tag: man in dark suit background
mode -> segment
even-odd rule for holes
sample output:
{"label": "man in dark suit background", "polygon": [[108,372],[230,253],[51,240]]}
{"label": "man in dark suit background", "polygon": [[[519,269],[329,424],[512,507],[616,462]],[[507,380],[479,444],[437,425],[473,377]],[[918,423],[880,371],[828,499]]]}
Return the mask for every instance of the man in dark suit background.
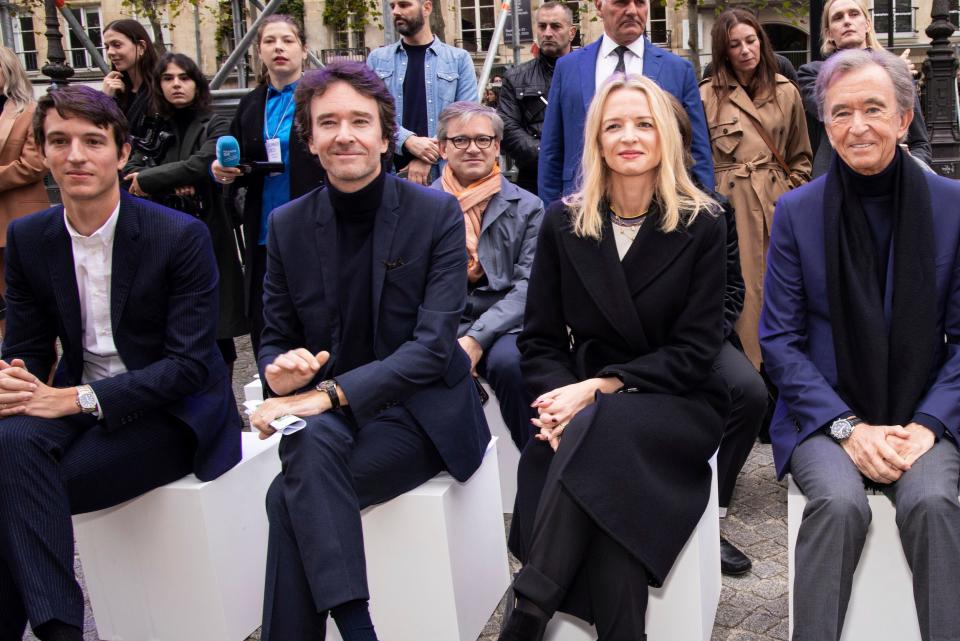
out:
{"label": "man in dark suit background", "polygon": [[558,60],[552,82],[541,139],[538,173],[538,194],[546,205],[572,191],[583,152],[583,131],[587,110],[598,86],[614,73],[641,74],[652,79],[662,88],[676,97],[685,107],[693,128],[694,173],[701,184],[711,189],[714,185],[713,162],[704,111],[697,87],[697,79],[691,63],[655,46],[643,36],[649,11],[648,0],[594,0],[604,26],[604,35],[598,40]]}
{"label": "man in dark suit background", "polygon": [[[215,344],[217,316],[217,270],[207,226],[194,218],[120,193],[118,174],[130,154],[126,120],[113,100],[88,86],[69,86],[40,98],[33,127],[44,161],[61,190],[63,204],[12,222],[7,233],[7,328],[0,365],[0,587],[0,641],[20,641],[27,619],[41,641],[82,641],[83,597],[75,578],[71,515],[110,507],[193,472],[202,480],[214,479],[240,459],[240,421],[225,364]],[[63,348],[52,387],[45,384],[57,357],[56,340]]]}
{"label": "man in dark suit background", "polygon": [[401,180],[383,171],[391,156],[396,125],[393,98],[376,73],[361,63],[337,62],[303,76],[296,93],[296,125],[327,172],[328,185],[274,211],[269,224],[264,328],[258,364],[272,396],[251,415],[252,425],[266,434],[273,433],[272,420],[288,414],[306,419],[304,429],[284,436],[279,449],[283,468],[266,497],[270,531],[262,638],[266,641],[322,640],[329,611],[346,641],[376,640],[369,613],[360,510],[413,489],[445,468],[456,480],[466,480],[479,466],[490,437],[470,370],[470,360],[457,343],[457,327],[464,309],[467,289],[464,217],[454,197]]}
{"label": "man in dark suit background", "polygon": [[796,543],[793,640],[839,640],[856,570],[871,518],[864,483],[880,488],[894,503],[902,546],[913,575],[913,589],[921,636],[925,641],[960,638],[960,612],[948,596],[960,592],[960,450],[960,220],[958,183],[921,170],[896,144],[909,128],[915,99],[913,81],[904,62],[882,50],[849,49],[834,54],[822,65],[817,82],[818,110],[836,154],[826,175],[780,197],[771,234],[760,335],[765,366],[780,393],[770,429],[778,476],[789,470],[808,500]]}

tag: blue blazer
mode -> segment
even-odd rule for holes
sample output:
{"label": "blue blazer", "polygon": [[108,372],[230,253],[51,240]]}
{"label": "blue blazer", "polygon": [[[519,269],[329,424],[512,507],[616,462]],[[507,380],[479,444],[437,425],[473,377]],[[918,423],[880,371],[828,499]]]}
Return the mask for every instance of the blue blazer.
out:
{"label": "blue blazer", "polygon": [[[200,480],[214,479],[239,461],[241,423],[226,366],[215,342],[218,313],[217,269],[209,233],[203,221],[122,192],[113,251],[110,306],[115,346],[128,372],[90,383],[100,402],[106,429],[121,429],[149,412],[165,412],[190,426],[198,441],[193,470]],[[7,235],[7,331],[2,347],[3,359],[22,358],[32,374],[45,381],[56,359],[55,341],[58,337],[64,350],[53,382],[59,387],[80,385],[83,371],[83,352],[81,310],[70,238],[64,222],[62,204],[11,222]]]}
{"label": "blue blazer", "polygon": [[[780,391],[770,430],[778,477],[787,472],[793,449],[801,442],[850,409],[835,391],[838,380],[827,292],[824,223],[822,209],[826,176],[821,176],[808,184],[781,195],[775,211],[764,285],[764,303],[759,329],[761,348],[767,372]],[[926,172],[926,179],[932,200],[939,332],[945,336],[934,370],[930,373],[930,386],[914,412],[936,417],[960,442],[960,261],[960,183]],[[892,286],[888,286],[885,313],[889,321],[892,307]],[[892,283],[893,260],[888,265],[887,283]]]}
{"label": "blue blazer", "polygon": [[[356,421],[362,426],[390,407],[401,403],[431,438],[451,475],[463,482],[479,467],[490,436],[470,371],[470,361],[457,342],[457,327],[466,302],[466,255],[464,217],[455,197],[387,175],[381,204],[373,229],[372,299],[375,360],[336,377]],[[310,385],[327,378],[339,351],[339,342],[350,340],[350,331],[339,325],[338,282],[334,269],[324,263],[336,255],[336,220],[327,190],[317,189],[275,210],[270,217],[267,248],[267,271],[264,283],[264,327],[258,359],[261,372],[280,354],[302,346],[314,353],[328,349],[332,358]]]}
{"label": "blue blazer", "polygon": [[[577,171],[581,163],[586,114],[596,89],[596,64],[601,42],[598,40],[559,59],[553,76],[542,134],[538,170],[538,193],[545,206],[574,190]],[[680,100],[691,120],[693,131],[693,155],[695,162],[693,171],[703,186],[712,190],[714,185],[713,162],[706,120],[694,70],[689,62],[652,44],[644,38],[643,74]]]}

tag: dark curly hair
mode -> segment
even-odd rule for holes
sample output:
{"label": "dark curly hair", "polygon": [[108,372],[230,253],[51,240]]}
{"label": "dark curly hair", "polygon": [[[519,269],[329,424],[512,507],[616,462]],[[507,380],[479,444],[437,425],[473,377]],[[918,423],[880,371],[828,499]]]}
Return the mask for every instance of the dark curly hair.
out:
{"label": "dark curly hair", "polygon": [[175,112],[175,108],[166,100],[161,85],[162,77],[168,66],[172,63],[183,70],[196,86],[196,91],[194,99],[191,105],[196,108],[198,113],[203,114],[210,112],[212,101],[212,97],[208,81],[193,59],[181,53],[166,53],[160,59],[156,67],[153,91],[153,105],[156,112],[165,118],[169,118]]}

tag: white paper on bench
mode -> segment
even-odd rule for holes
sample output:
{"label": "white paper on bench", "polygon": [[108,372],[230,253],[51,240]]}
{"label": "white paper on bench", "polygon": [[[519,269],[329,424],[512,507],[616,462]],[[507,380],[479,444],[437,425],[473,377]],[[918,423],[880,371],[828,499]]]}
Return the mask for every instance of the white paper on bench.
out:
{"label": "white paper on bench", "polygon": [[[274,420],[270,424],[274,429],[284,435],[290,435],[306,427],[305,420],[294,415],[285,415]],[[245,414],[249,417],[263,401],[257,400],[244,401]]]}

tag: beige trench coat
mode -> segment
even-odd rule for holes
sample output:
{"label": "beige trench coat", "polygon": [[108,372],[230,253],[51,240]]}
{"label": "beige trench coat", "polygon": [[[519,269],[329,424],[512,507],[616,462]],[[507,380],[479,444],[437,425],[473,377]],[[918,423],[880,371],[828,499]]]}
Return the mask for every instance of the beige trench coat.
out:
{"label": "beige trench coat", "polygon": [[[709,79],[702,81],[700,88],[710,134],[715,173],[716,190],[728,198],[734,207],[740,248],[740,259],[746,291],[743,310],[735,327],[747,355],[757,369],[761,361],[758,338],[758,328],[762,299],[762,290],[766,256],[775,203],[781,194],[808,181],[811,174],[812,158],[803,105],[798,90],[788,79],[777,74],[775,95],[753,102],[739,84],[720,105]],[[758,132],[754,118],[758,118],[790,169],[789,175],[785,173]]]}

